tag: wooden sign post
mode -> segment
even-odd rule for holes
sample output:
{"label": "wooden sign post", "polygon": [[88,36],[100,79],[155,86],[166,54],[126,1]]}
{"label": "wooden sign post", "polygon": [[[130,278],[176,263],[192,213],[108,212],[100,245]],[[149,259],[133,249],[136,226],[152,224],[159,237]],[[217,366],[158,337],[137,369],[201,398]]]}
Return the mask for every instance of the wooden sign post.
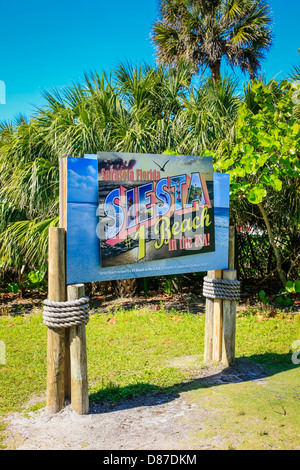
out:
{"label": "wooden sign post", "polygon": [[[66,350],[65,333],[65,329],[61,328],[54,328],[48,327],[47,360],[47,406],[50,412],[55,413],[61,410],[65,405],[65,356]],[[66,298],[65,256],[65,230],[62,228],[50,227],[49,232],[49,245],[48,268],[48,300],[56,302],[64,302]]]}
{"label": "wooden sign post", "polygon": [[[70,400],[73,410],[79,414],[87,414],[89,410],[86,343],[85,323],[71,324],[69,328],[66,323],[56,326],[52,326],[51,321],[48,325],[47,360],[47,408],[52,413],[58,413]],[[85,298],[84,284],[66,286],[66,174],[67,168],[64,160],[62,159],[60,169],[60,227],[50,227],[49,231],[48,262],[48,301],[58,303],[57,308],[58,313],[61,305],[63,309],[60,318],[64,319],[68,306],[68,301],[76,304],[76,300]],[[68,322],[68,316],[65,321]]]}
{"label": "wooden sign post", "polygon": [[[89,408],[87,371],[86,338],[85,324],[81,323],[67,328],[65,323],[60,327],[56,327],[48,326],[47,363],[47,407],[51,413],[56,413],[62,409],[67,401],[71,400],[73,410],[79,414],[88,414]],[[83,284],[66,286],[65,267],[65,228],[50,227],[49,232],[48,295],[48,300],[63,305],[68,297],[68,301],[75,301],[84,297],[85,292]],[[64,321],[68,322],[68,316]]]}
{"label": "wooden sign post", "polygon": [[[205,332],[204,361],[206,363],[217,362],[221,361],[225,366],[233,366],[235,359],[235,341],[236,319],[236,300],[216,298],[206,298],[206,305]],[[235,281],[237,278],[237,273],[234,269],[235,249],[235,227],[229,227],[229,251],[228,270],[208,271],[207,276],[210,279],[223,279],[227,281]]]}
{"label": "wooden sign post", "polygon": [[[85,324],[81,324],[70,327],[69,332],[70,369],[71,387],[71,401],[73,410],[79,414],[87,414],[89,410],[88,383],[87,372],[86,332],[86,328]],[[68,300],[75,300],[85,296],[85,289],[84,284],[78,284],[76,285],[69,285],[67,288],[68,296]]]}

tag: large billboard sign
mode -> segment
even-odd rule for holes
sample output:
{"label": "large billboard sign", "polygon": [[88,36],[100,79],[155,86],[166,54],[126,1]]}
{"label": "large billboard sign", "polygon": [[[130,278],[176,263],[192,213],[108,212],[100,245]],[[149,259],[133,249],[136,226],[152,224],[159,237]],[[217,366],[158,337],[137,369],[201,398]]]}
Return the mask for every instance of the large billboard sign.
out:
{"label": "large billboard sign", "polygon": [[98,153],[99,211],[100,221],[101,267],[116,266],[176,257],[215,251],[214,232],[213,183],[213,167],[212,158],[173,157],[164,155],[152,156],[140,154],[130,156],[118,154]]}
{"label": "large billboard sign", "polygon": [[229,175],[214,173],[212,158],[175,155],[160,155],[98,152],[98,155],[88,155],[84,159],[67,157],[67,284],[96,281],[203,271],[228,268],[229,194]]}

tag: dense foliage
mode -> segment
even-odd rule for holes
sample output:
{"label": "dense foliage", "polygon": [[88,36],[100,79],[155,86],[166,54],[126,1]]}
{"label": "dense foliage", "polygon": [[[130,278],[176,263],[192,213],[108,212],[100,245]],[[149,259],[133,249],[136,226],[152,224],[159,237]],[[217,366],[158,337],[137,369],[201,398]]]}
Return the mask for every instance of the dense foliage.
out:
{"label": "dense foliage", "polygon": [[213,148],[220,139],[226,136],[234,121],[239,100],[234,95],[234,85],[229,79],[213,87],[206,81],[198,90],[191,86],[187,68],[181,67],[175,72],[162,67],[134,67],[122,64],[111,76],[93,74],[85,77],[84,82],[62,90],[45,93],[45,105],[37,110],[29,121],[21,116],[15,123],[5,122],[0,125],[0,258],[2,268],[14,275],[17,271],[19,278],[23,271],[45,263],[47,259],[47,234],[49,225],[58,225],[59,190],[58,185],[58,166],[59,158],[70,156],[82,157],[86,154],[95,153],[100,149],[106,151],[162,153],[169,148],[183,154],[199,154],[203,148]]}
{"label": "dense foliage", "polygon": [[[82,157],[100,150],[107,151],[158,153],[165,152],[192,155],[214,155],[216,171],[231,172],[232,192],[231,223],[261,229],[272,244],[273,250],[262,251],[255,275],[262,277],[275,271],[285,280],[295,275],[299,248],[299,157],[300,127],[294,114],[293,90],[289,82],[265,84],[259,81],[248,86],[242,96],[238,96],[236,84],[229,78],[215,82],[210,79],[203,80],[199,86],[192,84],[189,67],[181,65],[175,70],[162,66],[152,67],[145,65],[137,67],[126,64],[119,66],[110,76],[94,74],[85,77],[84,81],[62,90],[45,93],[45,104],[37,110],[30,120],[20,117],[14,122],[3,122],[0,127],[0,255],[2,280],[5,284],[15,282],[28,282],[28,274],[46,264],[48,226],[58,224],[59,178],[59,158],[69,156]],[[252,259],[246,254],[252,247],[245,245],[238,261],[242,275],[254,275],[247,268]]]}
{"label": "dense foliage", "polygon": [[[295,105],[293,101],[293,95],[294,91],[291,83],[284,81],[280,83],[272,82],[270,84],[256,83],[252,84],[249,98],[239,107],[239,117],[236,123],[234,139],[224,143],[222,158],[217,162],[223,171],[229,171],[231,175],[231,185],[232,199],[238,201],[235,207],[240,209],[236,215],[241,224],[247,223],[267,231],[270,245],[273,249],[276,260],[276,268],[281,281],[284,286],[296,263],[300,247],[299,240],[299,232],[300,214],[299,210],[300,192],[299,180],[300,174],[300,125],[295,114]],[[285,270],[282,264],[282,256],[289,256],[285,260]],[[251,209],[252,204],[258,209]]]}

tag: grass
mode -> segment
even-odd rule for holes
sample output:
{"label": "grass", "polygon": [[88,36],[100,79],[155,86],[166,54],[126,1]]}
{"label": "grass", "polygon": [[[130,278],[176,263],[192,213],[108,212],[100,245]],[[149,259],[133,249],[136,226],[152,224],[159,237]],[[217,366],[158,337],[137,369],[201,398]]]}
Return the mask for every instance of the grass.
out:
{"label": "grass", "polygon": [[191,427],[191,441],[196,442],[205,440],[218,449],[257,450],[269,450],[274,449],[295,450],[300,448],[299,436],[300,418],[299,368],[280,372],[267,378],[260,384],[253,382],[230,383],[225,385],[219,385],[209,389],[195,390],[189,395],[189,399],[194,402],[201,400],[201,406],[210,412],[209,416],[202,420],[202,433],[198,432]]}
{"label": "grass", "polygon": [[[150,391],[155,392],[171,393],[177,390],[188,390],[193,378],[194,370],[203,367],[202,358],[204,344],[205,316],[173,311],[167,313],[162,306],[160,310],[154,311],[133,309],[129,310],[116,309],[108,314],[96,312],[92,315],[87,326],[87,344],[89,387],[90,400],[96,402],[116,401],[142,395]],[[268,411],[273,409],[272,414],[279,419],[283,419],[286,424],[292,415],[295,423],[300,417],[299,400],[299,367],[291,362],[292,346],[295,341],[300,340],[300,315],[282,315],[276,312],[271,315],[250,309],[237,317],[236,357],[258,363],[266,367],[272,380],[277,380],[278,393],[262,388],[259,392],[266,399]],[[24,405],[34,396],[41,396],[45,395],[46,379],[46,366],[47,328],[43,325],[41,312],[37,310],[30,315],[10,317],[0,317],[0,339],[5,345],[5,364],[0,364],[0,418],[11,412],[24,410]],[[244,423],[241,429],[249,429],[249,420],[258,420],[260,424],[256,436],[266,441],[270,440],[270,430],[263,418],[267,411],[257,405],[258,401],[253,399],[253,391],[248,383],[226,385],[227,404],[225,410],[223,403],[224,386],[213,386],[213,392],[217,399],[215,408],[220,416],[224,416],[229,430],[224,429],[223,436],[228,432],[228,448],[234,447],[230,440],[230,424],[234,425],[227,415],[228,403],[235,410],[233,414],[236,421]],[[287,427],[275,431],[282,433],[289,429],[288,443],[295,445],[296,436],[291,422]],[[196,357],[192,367],[175,365],[176,359],[182,357]],[[212,390],[203,388],[192,393],[200,393],[204,404],[210,402]],[[294,411],[294,416],[290,412],[287,419],[281,415],[293,398],[297,406]],[[206,425],[207,439],[215,435],[215,429]],[[285,397],[278,400],[277,396]]]}

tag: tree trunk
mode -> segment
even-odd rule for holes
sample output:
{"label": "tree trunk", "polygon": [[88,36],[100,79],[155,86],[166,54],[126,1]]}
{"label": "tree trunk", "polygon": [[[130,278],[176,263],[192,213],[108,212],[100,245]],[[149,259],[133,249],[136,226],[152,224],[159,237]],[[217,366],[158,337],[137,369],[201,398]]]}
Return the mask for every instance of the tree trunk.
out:
{"label": "tree trunk", "polygon": [[279,277],[284,287],[285,287],[286,283],[286,277],[282,269],[282,263],[281,259],[280,254],[276,245],[269,220],[266,212],[261,202],[260,204],[259,202],[258,206],[262,214],[264,221],[265,222],[268,234],[270,243],[275,252],[277,270]]}
{"label": "tree trunk", "polygon": [[116,280],[115,283],[116,292],[118,296],[123,298],[136,296],[138,289],[138,284],[137,279],[133,278],[132,279]]}
{"label": "tree trunk", "polygon": [[221,61],[217,61],[216,63],[210,65],[211,75],[211,77],[214,83],[221,79],[221,71],[220,73],[221,65]]}

